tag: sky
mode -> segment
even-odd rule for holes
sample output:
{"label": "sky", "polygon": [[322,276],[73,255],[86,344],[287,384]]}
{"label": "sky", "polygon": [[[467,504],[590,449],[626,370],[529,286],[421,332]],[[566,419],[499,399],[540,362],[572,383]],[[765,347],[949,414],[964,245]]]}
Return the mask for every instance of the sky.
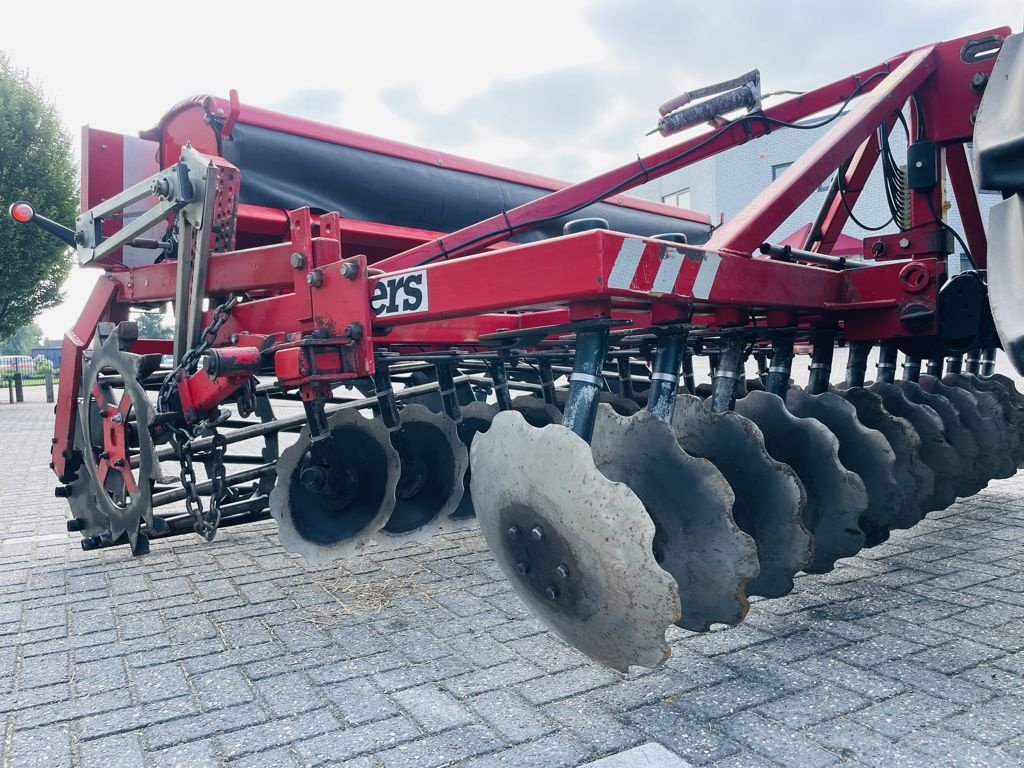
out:
{"label": "sky", "polygon": [[[76,141],[82,124],[129,134],[151,127],[176,102],[191,95],[239,90],[241,102],[575,182],[664,146],[665,138],[644,136],[656,123],[658,105],[680,92],[760,67],[764,91],[809,89],[868,66],[911,47],[1004,25],[1020,30],[1024,10],[1018,0],[816,0],[714,0],[560,0],[388,2],[197,3],[42,2],[0,22],[0,47],[44,89]],[[72,324],[86,299],[96,271],[75,269],[66,287],[67,301],[37,318],[47,336],[58,337]]]}

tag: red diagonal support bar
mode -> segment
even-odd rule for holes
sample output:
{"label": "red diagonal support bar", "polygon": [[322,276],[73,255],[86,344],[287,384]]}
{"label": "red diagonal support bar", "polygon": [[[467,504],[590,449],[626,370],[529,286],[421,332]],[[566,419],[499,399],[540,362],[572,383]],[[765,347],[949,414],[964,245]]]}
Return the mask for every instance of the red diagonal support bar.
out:
{"label": "red diagonal support bar", "polygon": [[935,48],[930,46],[913,52],[845,117],[841,119],[788,169],[730,221],[714,232],[707,247],[714,249],[729,250],[745,254],[753,253],[819,185],[823,180],[857,149],[867,136],[904,104],[909,97],[935,70]]}
{"label": "red diagonal support bar", "polygon": [[[590,204],[620,193],[765,134],[770,130],[770,121],[752,118],[733,123],[730,127],[703,134],[593,178],[562,189],[500,215],[495,216],[438,239],[410,249],[376,263],[375,267],[389,272],[413,267],[442,258],[450,258],[476,252],[540,221],[568,215]],[[842,79],[766,110],[765,117],[783,122],[794,122],[841,104],[860,86],[860,93],[867,93],[889,79],[880,77],[911,56],[922,57],[921,52],[899,54],[887,62]],[[931,51],[930,47],[924,50],[924,56]]]}
{"label": "red diagonal support bar", "polygon": [[837,193],[821,226],[821,239],[811,249],[823,253],[830,253],[842,232],[845,225],[849,219],[849,213],[854,207],[869,178],[878,158],[880,150],[877,131],[864,141],[858,149],[845,174],[845,193],[841,195]]}

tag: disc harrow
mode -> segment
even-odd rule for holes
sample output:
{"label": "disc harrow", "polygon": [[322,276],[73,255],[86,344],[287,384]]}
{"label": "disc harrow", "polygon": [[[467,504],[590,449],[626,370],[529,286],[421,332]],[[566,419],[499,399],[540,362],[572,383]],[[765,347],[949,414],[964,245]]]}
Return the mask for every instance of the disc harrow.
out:
{"label": "disc harrow", "polygon": [[[743,621],[755,596],[778,599],[798,587],[800,573],[821,574],[1024,466],[1024,398],[1013,379],[995,372],[997,347],[1024,371],[1024,329],[1011,302],[988,302],[988,283],[1013,273],[1024,244],[1010,209],[999,219],[999,253],[989,250],[964,146],[973,143],[978,177],[1016,206],[1024,180],[1007,180],[985,159],[1024,146],[1024,129],[991,102],[984,83],[1009,81],[1021,48],[1006,28],[923,47],[769,108],[760,104],[760,74],[683,95],[657,124],[664,136],[715,120],[703,133],[574,186],[301,121],[210,96],[181,103],[139,142],[160,165],[119,191],[99,177],[83,179],[88,207],[71,231],[17,203],[18,221],[35,221],[75,249],[80,265],[105,271],[78,322],[65,339],[51,459],[85,550],[128,544],[133,555],[145,555],[152,540],[194,532],[209,541],[224,528],[272,519],[282,546],[318,568],[478,526],[497,563],[525,604],[565,642],[614,669],[659,665],[669,656],[668,628],[699,632]],[[719,227],[703,214],[623,196],[636,185],[813,116],[836,125],[746,208]],[[879,159],[897,232],[872,233],[856,256],[833,256],[833,248]],[[962,208],[970,270],[949,269],[950,227],[941,218],[944,172]],[[777,229],[830,177],[835,179],[801,247],[778,242]],[[127,316],[172,304],[174,339],[143,339]],[[905,172],[891,159],[891,130],[907,113],[907,154],[921,161]],[[93,136],[129,154],[136,145],[113,133]],[[844,382],[831,369],[839,348],[848,354]],[[810,351],[806,378],[793,371]]]}

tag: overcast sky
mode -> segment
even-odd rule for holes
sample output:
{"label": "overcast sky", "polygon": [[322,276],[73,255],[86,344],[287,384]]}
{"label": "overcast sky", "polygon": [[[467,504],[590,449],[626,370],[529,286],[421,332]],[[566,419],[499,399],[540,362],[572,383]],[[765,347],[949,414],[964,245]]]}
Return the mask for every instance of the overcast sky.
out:
{"label": "overcast sky", "polygon": [[[383,2],[261,3],[105,3],[37,3],[0,24],[0,47],[46,91],[75,137],[83,124],[133,134],[152,125],[181,98],[202,93],[221,95],[236,87],[242,102],[575,181],[662,146],[664,138],[643,136],[655,123],[657,105],[684,90],[760,67],[764,90],[807,89],[865,67],[910,47],[1007,24],[1020,31],[1023,6],[1015,0],[858,0],[854,3],[799,0],[693,2],[689,0],[520,0],[513,2]],[[94,278],[91,272],[72,275],[65,305],[38,318],[46,334],[59,336],[78,314]]]}

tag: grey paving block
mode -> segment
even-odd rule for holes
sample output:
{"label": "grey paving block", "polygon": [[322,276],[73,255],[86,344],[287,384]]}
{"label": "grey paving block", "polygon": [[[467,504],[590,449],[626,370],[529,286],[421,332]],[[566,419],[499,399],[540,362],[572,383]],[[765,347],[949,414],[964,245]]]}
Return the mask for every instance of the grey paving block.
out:
{"label": "grey paving block", "polygon": [[624,723],[625,713],[616,716],[590,704],[586,700],[582,703],[578,701],[561,701],[548,705],[543,709],[549,718],[550,722],[558,724],[562,729],[581,741],[591,745],[596,753],[604,754],[617,752],[635,745],[643,740],[641,732],[635,725]]}
{"label": "grey paving block", "polygon": [[840,687],[821,681],[818,685],[755,707],[756,712],[791,728],[798,730],[871,705],[871,700]]}
{"label": "grey paving block", "polygon": [[970,739],[992,746],[999,744],[1024,733],[1024,696],[1004,696],[984,704],[969,708],[966,712],[946,720],[943,725],[954,729]]}
{"label": "grey paving block", "polygon": [[427,737],[378,753],[377,757],[385,768],[437,768],[481,754],[493,751],[502,745],[502,741],[485,726],[473,725],[458,730]]}
{"label": "grey paving block", "polygon": [[62,768],[73,764],[70,731],[68,725],[53,725],[27,730],[15,730],[6,751],[8,756],[6,762],[9,768]]}
{"label": "grey paving block", "polygon": [[220,768],[223,763],[217,752],[211,739],[200,739],[162,749],[149,751],[147,756],[153,768]]}
{"label": "grey paving block", "polygon": [[359,677],[339,682],[322,684],[321,689],[332,702],[347,723],[353,725],[358,725],[391,717],[399,712],[394,700],[381,693],[368,679]]}
{"label": "grey paving block", "polygon": [[323,699],[302,673],[294,672],[278,676],[262,679],[253,683],[260,696],[274,715],[281,716],[291,715],[321,707],[324,703]]}
{"label": "grey paving block", "polygon": [[898,695],[890,699],[854,713],[849,718],[893,739],[897,739],[915,730],[929,726],[961,710],[960,706],[949,701],[920,692],[913,691]]}
{"label": "grey paving block", "polygon": [[172,663],[140,668],[133,671],[132,675],[133,685],[132,689],[140,703],[148,703],[171,698],[190,695],[191,691],[184,672],[177,662]]}
{"label": "grey paving block", "polygon": [[153,748],[160,748],[172,745],[185,743],[197,739],[210,737],[244,728],[252,724],[261,723],[268,719],[262,708],[255,703],[248,703],[202,713],[156,724],[146,730],[147,741]]}
{"label": "grey paving block", "polygon": [[386,720],[342,730],[329,732],[310,739],[301,740],[295,744],[294,749],[304,763],[310,765],[329,763],[335,764],[364,754],[385,751],[397,745],[412,741],[421,735],[420,730],[412,720],[404,716],[397,716]]}
{"label": "grey paving block", "polygon": [[406,710],[420,725],[426,733],[437,733],[473,722],[473,717],[465,707],[449,693],[433,684],[429,684],[403,690],[393,694],[393,700]]}
{"label": "grey paving block", "polygon": [[808,768],[825,768],[839,762],[838,757],[797,733],[782,727],[753,712],[743,712],[720,721],[719,726],[725,734],[774,760]]}
{"label": "grey paving block", "polygon": [[263,753],[294,742],[330,732],[344,729],[344,725],[331,712],[319,710],[270,721],[246,726],[220,735],[216,740],[220,753],[230,760],[253,753]]}
{"label": "grey paving block", "polygon": [[528,701],[535,704],[542,704],[590,691],[608,685],[612,685],[622,679],[621,674],[595,665],[588,665],[577,668],[533,678],[520,683],[517,688]]}
{"label": "grey paving block", "polygon": [[208,711],[251,701],[255,696],[254,690],[238,668],[228,668],[192,676],[191,682],[200,704],[201,708]]}
{"label": "grey paving block", "polygon": [[700,720],[669,706],[657,703],[634,711],[628,715],[628,720],[651,739],[664,745],[674,752],[698,765],[709,764],[741,751],[738,744]]}
{"label": "grey paving block", "polygon": [[691,764],[674,754],[658,743],[650,742],[622,752],[618,754],[606,757],[585,764],[579,768],[633,768],[637,766],[643,766],[647,768],[693,768]]}
{"label": "grey paving block", "polygon": [[80,768],[146,768],[146,758],[139,734],[135,733],[126,733],[95,740],[82,742],[80,749]]}

